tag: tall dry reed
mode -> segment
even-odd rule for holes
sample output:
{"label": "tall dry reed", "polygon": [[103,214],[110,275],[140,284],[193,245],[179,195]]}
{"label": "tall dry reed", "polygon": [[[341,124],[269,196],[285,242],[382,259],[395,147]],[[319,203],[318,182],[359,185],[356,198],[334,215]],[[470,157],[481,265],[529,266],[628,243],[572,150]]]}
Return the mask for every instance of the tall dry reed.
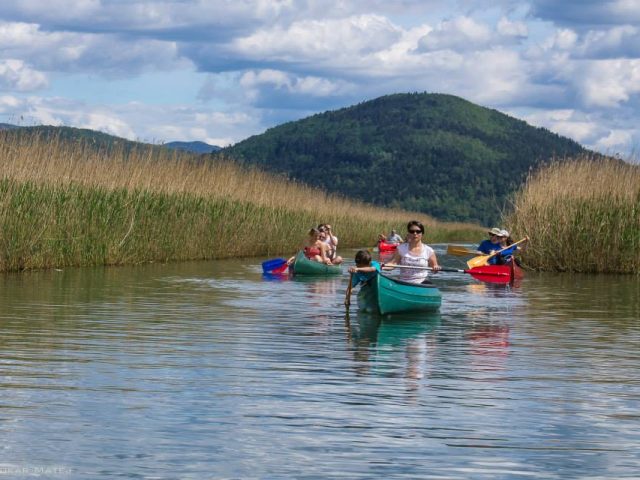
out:
{"label": "tall dry reed", "polygon": [[69,142],[56,137],[28,136],[6,131],[0,134],[0,270],[76,265],[125,264],[154,261],[163,261],[293,253],[309,228],[321,222],[332,223],[344,246],[372,245],[378,233],[403,226],[408,219],[419,218],[429,227],[428,240],[432,242],[477,237],[477,227],[464,224],[443,224],[423,215],[397,210],[384,209],[352,201],[254,169],[242,168],[230,161],[205,159],[194,155],[149,145],[97,147],[88,141]]}
{"label": "tall dry reed", "polygon": [[617,160],[594,160],[587,157],[570,161],[556,162],[534,173],[515,197],[513,212],[505,221],[519,238],[527,234],[532,240],[522,257],[528,266],[539,270],[585,272],[640,273],[640,167]]}

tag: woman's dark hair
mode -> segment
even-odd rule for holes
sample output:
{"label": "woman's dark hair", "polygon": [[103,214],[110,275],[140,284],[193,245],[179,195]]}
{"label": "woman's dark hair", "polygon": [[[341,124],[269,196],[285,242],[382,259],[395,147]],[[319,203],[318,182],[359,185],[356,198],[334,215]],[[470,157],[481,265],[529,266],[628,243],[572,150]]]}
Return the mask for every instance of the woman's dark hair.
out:
{"label": "woman's dark hair", "polygon": [[413,221],[408,222],[407,227],[407,231],[409,231],[410,230],[412,226],[414,226],[418,227],[423,235],[425,230],[423,224],[419,221],[415,220],[411,220]]}
{"label": "woman's dark hair", "polygon": [[355,261],[356,265],[369,265],[371,262],[372,258],[370,252],[366,250],[360,250],[356,253],[355,257]]}

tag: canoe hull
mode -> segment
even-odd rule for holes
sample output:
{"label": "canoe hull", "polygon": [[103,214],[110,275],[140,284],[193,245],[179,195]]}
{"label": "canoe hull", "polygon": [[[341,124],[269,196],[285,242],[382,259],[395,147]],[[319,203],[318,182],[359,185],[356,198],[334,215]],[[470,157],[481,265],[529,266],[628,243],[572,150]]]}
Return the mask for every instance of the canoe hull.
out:
{"label": "canoe hull", "polygon": [[378,241],[378,250],[380,253],[389,252],[394,252],[397,250],[398,244],[385,242],[380,241],[379,243]]}
{"label": "canoe hull", "polygon": [[291,269],[294,275],[340,275],[342,272],[341,266],[337,265],[327,265],[307,259],[301,250],[296,256]]}
{"label": "canoe hull", "polygon": [[400,281],[384,275],[379,274],[362,287],[358,296],[358,304],[360,309],[366,312],[378,312],[383,315],[392,313],[415,312],[434,312],[440,308],[442,299],[440,291],[434,285],[414,284]]}

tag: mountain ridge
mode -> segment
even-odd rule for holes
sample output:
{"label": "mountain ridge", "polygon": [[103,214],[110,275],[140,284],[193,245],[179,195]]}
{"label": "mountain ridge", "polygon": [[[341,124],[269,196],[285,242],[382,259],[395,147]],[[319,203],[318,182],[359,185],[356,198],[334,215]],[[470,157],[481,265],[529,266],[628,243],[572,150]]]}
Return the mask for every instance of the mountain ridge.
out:
{"label": "mountain ridge", "polygon": [[329,191],[379,205],[420,211],[446,221],[473,221],[487,225],[498,220],[501,212],[507,207],[509,196],[522,184],[530,170],[551,159],[583,154],[589,152],[576,142],[493,109],[485,108],[453,95],[426,93],[409,93],[388,95],[337,110],[329,111],[277,126],[221,150],[213,155],[224,155]]}

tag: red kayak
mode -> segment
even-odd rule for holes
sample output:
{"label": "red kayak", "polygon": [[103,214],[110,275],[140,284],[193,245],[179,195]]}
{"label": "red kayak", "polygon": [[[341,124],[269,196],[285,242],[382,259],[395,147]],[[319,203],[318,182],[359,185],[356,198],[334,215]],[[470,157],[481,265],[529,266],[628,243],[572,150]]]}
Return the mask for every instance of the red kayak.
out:
{"label": "red kayak", "polygon": [[399,244],[397,243],[392,243],[384,241],[379,241],[378,244],[378,248],[379,252],[394,252],[397,248]]}

